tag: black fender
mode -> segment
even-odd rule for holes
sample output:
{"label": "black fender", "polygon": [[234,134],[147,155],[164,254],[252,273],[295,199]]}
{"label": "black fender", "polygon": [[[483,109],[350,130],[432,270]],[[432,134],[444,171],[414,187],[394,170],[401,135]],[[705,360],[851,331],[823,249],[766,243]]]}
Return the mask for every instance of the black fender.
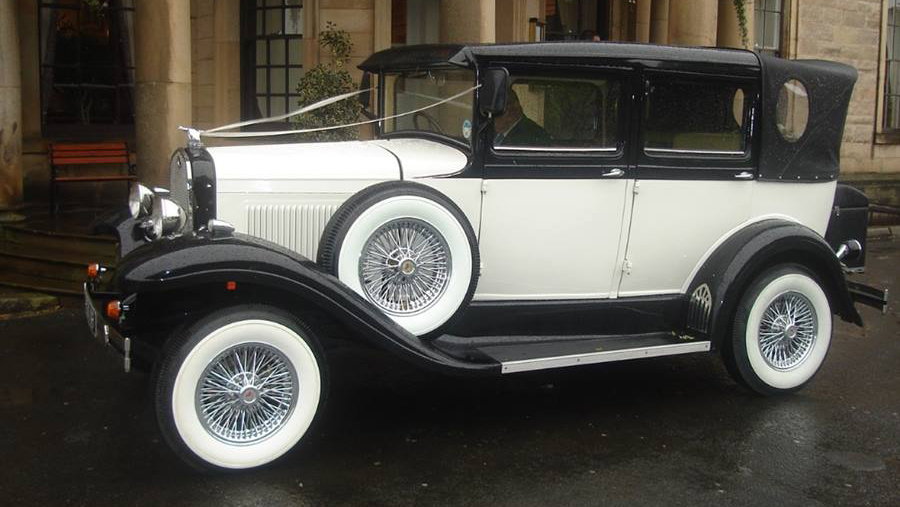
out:
{"label": "black fender", "polygon": [[[470,374],[486,374],[499,373],[499,364],[465,362],[445,354],[396,324],[386,315],[335,277],[323,271],[312,261],[296,253],[264,240],[241,234],[214,237],[209,232],[161,239],[139,247],[121,259],[107,288],[125,301],[140,301],[142,294],[176,298],[179,292],[188,292],[198,287],[219,287],[224,292],[231,281],[238,291],[245,285],[272,289],[297,299],[279,302],[286,311],[313,310],[323,311],[373,344],[414,363],[447,373]],[[202,293],[198,297],[213,297]]]}
{"label": "black fender", "polygon": [[718,246],[698,271],[688,289],[688,309],[686,313],[686,327],[690,333],[707,337],[716,345],[725,337],[729,336],[735,310],[745,290],[756,277],[771,266],[786,262],[794,262],[809,268],[819,279],[828,297],[833,311],[843,319],[861,326],[862,319],[855,307],[839,261],[828,243],[814,231],[800,224],[779,219],[768,219],[751,224],[734,234]]}

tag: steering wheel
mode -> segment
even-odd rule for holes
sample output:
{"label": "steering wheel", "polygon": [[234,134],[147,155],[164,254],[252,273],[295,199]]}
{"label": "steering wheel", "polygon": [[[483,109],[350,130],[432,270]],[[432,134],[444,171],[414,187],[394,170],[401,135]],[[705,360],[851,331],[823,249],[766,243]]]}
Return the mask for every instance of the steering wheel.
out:
{"label": "steering wheel", "polygon": [[[431,116],[427,113],[423,111],[417,111],[413,116],[413,122],[416,129],[421,130],[430,130],[435,131],[441,134],[445,134],[440,124]],[[419,121],[420,117],[426,120],[429,128],[427,129],[421,128]]]}

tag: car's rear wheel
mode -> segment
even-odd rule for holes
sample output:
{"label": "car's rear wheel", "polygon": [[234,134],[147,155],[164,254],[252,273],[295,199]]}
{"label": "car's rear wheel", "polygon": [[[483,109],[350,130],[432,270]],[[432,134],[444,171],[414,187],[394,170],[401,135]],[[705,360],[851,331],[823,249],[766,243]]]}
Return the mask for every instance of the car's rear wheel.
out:
{"label": "car's rear wheel", "polygon": [[732,339],[725,351],[729,369],[738,381],[760,394],[769,395],[791,392],[802,388],[818,371],[828,352],[832,334],[832,314],[827,295],[814,275],[799,265],[787,264],[769,270],[758,277],[746,291],[738,307],[734,322]]}
{"label": "car's rear wheel", "polygon": [[327,225],[320,244],[317,262],[411,333],[421,336],[433,335],[448,322],[471,300],[477,282],[479,259],[474,231],[465,216],[454,203],[440,193],[426,186],[403,182],[390,182],[373,186],[359,193],[346,202]]}
{"label": "car's rear wheel", "polygon": [[210,469],[248,469],[268,464],[289,451],[306,433],[320,409],[325,379],[325,366],[318,341],[308,327],[293,317],[274,308],[259,306],[240,306],[222,310],[202,319],[172,338],[158,371],[156,393],[157,418],[164,438],[181,457],[194,467]]}

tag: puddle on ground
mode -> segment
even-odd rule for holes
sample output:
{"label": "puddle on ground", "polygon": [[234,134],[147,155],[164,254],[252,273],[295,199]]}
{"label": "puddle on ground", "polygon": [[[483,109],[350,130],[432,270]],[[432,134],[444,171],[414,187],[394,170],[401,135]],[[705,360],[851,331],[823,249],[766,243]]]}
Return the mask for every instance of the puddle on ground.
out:
{"label": "puddle on ground", "polygon": [[837,452],[830,452],[826,453],[826,457],[831,463],[856,471],[877,471],[884,470],[886,466],[884,461],[878,457],[855,452],[841,451]]}

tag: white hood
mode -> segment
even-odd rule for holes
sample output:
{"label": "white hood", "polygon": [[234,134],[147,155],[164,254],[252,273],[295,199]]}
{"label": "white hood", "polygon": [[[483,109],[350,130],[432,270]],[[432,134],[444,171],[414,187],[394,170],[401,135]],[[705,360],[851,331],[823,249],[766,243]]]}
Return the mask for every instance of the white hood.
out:
{"label": "white hood", "polygon": [[217,147],[207,148],[215,164],[217,180],[346,180],[350,179],[383,180],[410,179],[449,175],[461,170],[467,165],[467,156],[459,150],[437,142],[421,139],[385,140],[311,143]]}

